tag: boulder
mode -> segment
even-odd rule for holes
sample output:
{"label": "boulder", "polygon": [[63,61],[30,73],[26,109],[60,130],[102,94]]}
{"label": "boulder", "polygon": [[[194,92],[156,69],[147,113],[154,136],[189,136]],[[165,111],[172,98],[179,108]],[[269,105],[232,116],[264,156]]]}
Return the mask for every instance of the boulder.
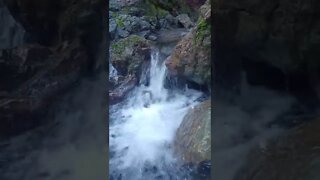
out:
{"label": "boulder", "polygon": [[200,104],[190,109],[186,116],[184,118],[176,133],[176,136],[174,142],[174,149],[176,153],[180,156],[183,161],[187,163],[193,163],[197,164],[204,161],[211,160],[211,100],[206,100]]}
{"label": "boulder", "polygon": [[115,87],[113,89],[109,90],[109,105],[112,105],[118,103],[125,98],[125,97],[136,85],[138,83],[137,78],[135,75],[128,75],[125,77],[120,77],[120,79],[118,81],[114,83]]}
{"label": "boulder", "polygon": [[111,56],[110,56],[112,64],[117,71],[120,75],[135,74],[139,77],[140,73],[141,67],[144,61],[149,60],[150,56],[151,44],[151,42],[142,37],[135,35],[131,35],[128,37],[120,40],[112,44],[111,45]]}
{"label": "boulder", "polygon": [[[210,16],[203,17],[201,16],[198,20],[195,28],[194,28],[177,44],[170,57],[168,57],[166,61],[166,65],[170,71],[170,74],[186,78],[188,80],[196,83],[200,85],[206,85],[210,88],[211,78],[211,25],[209,20]],[[204,6],[211,6],[207,2]],[[204,9],[210,10],[210,8],[201,8]]]}
{"label": "boulder", "polygon": [[187,29],[188,29],[194,26],[194,24],[190,18],[187,14],[181,14],[176,17],[179,23],[180,23]]}
{"label": "boulder", "polygon": [[104,31],[106,28],[104,2],[99,0],[89,1],[83,0],[74,2],[70,1],[50,1],[46,0],[42,1],[32,0],[23,1],[17,0],[11,1],[1,0],[0,4],[0,8],[6,8],[14,20],[11,24],[15,24],[16,30],[12,31],[12,36],[19,36],[15,33],[21,33],[20,27],[23,27],[25,32],[23,42],[13,42],[12,39],[17,39],[17,37],[6,36],[4,42],[12,41],[11,45],[3,47],[0,51],[0,118],[1,122],[0,131],[0,136],[5,135],[15,135],[31,128],[37,127],[43,123],[43,116],[47,111],[49,106],[56,100],[58,95],[65,93],[68,89],[82,78],[90,76],[95,76],[106,70],[105,49],[106,34]]}
{"label": "boulder", "polygon": [[[319,36],[320,24],[320,19],[316,17],[320,14],[317,10],[320,6],[320,1],[310,1],[298,0],[293,3],[289,0],[273,1],[254,1],[246,0],[242,1],[232,0],[217,0],[213,9],[215,15],[213,32],[215,36],[214,42],[215,44],[216,86],[220,88],[215,91],[222,94],[226,92],[235,93],[241,93],[241,74],[244,70],[247,74],[246,79],[250,85],[256,85],[283,92],[288,92],[297,97],[304,103],[308,101],[312,104],[320,95],[318,90],[320,86],[319,76],[320,62],[318,58],[320,55],[320,40]],[[308,97],[304,95],[311,95]]]}
{"label": "boulder", "polygon": [[195,15],[195,13],[199,8],[199,7],[205,3],[205,0],[178,0],[174,1],[162,0],[148,0],[148,1],[156,6],[156,7],[164,9],[168,11],[172,14],[176,15],[186,13],[190,15]]}

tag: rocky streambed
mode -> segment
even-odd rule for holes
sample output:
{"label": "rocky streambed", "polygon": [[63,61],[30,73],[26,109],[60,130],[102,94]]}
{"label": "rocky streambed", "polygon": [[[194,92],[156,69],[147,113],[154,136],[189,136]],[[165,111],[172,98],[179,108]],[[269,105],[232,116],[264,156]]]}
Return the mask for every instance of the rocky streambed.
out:
{"label": "rocky streambed", "polygon": [[[204,99],[209,99],[210,65],[210,2],[197,2],[205,5],[197,9],[196,17],[193,13],[177,11],[161,6],[158,1],[132,1],[119,5],[110,1],[110,35],[113,39],[110,46],[110,64],[113,70],[110,74],[109,83],[112,87],[109,91],[110,106],[109,138],[110,146],[110,153],[109,170],[111,179],[181,179],[185,178],[200,179],[210,179],[211,157],[210,115],[211,109],[210,100],[205,101],[206,106],[202,106]],[[207,115],[208,111],[210,116],[202,116],[204,112]],[[184,4],[190,9],[195,7]],[[175,57],[174,61],[169,57]]]}

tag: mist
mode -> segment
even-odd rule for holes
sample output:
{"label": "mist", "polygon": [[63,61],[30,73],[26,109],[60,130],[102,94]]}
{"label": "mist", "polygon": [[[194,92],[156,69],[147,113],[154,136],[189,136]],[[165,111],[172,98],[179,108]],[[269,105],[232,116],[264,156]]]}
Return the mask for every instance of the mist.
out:
{"label": "mist", "polygon": [[106,86],[104,74],[99,77],[100,78],[84,80],[77,86],[71,89],[67,95],[60,96],[56,98],[56,103],[52,107],[48,116],[44,117],[43,121],[49,122],[45,125],[14,138],[6,142],[10,145],[4,147],[0,152],[1,155],[6,156],[8,162],[6,163],[7,167],[1,172],[0,179],[40,179],[53,180],[57,179],[62,180],[70,180],[107,179],[107,165],[108,157],[107,130],[108,124],[107,119]]}
{"label": "mist", "polygon": [[213,126],[212,132],[213,144],[212,152],[213,166],[213,179],[228,180],[237,179],[236,175],[240,169],[245,165],[247,156],[250,151],[253,147],[257,147],[262,150],[266,148],[267,142],[270,138],[274,138],[286,132],[286,128],[276,123],[278,119],[290,111],[291,107],[296,101],[293,97],[261,87],[250,86],[244,79],[241,86],[241,95],[236,97],[232,103],[220,99],[214,100],[213,119],[212,118]]}

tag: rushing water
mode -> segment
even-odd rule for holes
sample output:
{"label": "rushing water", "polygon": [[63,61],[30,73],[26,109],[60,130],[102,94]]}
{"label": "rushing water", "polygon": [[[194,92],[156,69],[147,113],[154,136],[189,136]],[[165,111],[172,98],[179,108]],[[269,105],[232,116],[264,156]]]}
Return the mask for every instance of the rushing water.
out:
{"label": "rushing water", "polygon": [[[151,64],[148,71],[143,71],[149,73],[150,81],[147,86],[141,84],[132,91],[123,103],[110,107],[109,145],[111,158],[109,162],[110,168],[110,179],[136,180],[171,179],[181,179],[176,165],[177,161],[172,151],[172,144],[175,133],[182,120],[189,108],[197,104],[196,99],[200,97],[202,93],[188,89],[179,92],[170,90],[164,88],[164,82],[166,73],[166,69],[163,59],[160,58],[158,50],[153,50],[151,57]],[[146,77],[146,74],[141,75]]]}

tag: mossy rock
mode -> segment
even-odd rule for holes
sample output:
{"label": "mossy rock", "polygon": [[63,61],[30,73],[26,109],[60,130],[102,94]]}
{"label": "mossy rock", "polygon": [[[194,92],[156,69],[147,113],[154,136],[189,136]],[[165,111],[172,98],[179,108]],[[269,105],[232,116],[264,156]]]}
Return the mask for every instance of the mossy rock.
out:
{"label": "mossy rock", "polygon": [[139,73],[140,68],[144,60],[148,59],[150,55],[150,50],[152,45],[151,42],[142,37],[135,35],[131,35],[128,37],[120,40],[116,42],[111,44],[111,61],[113,65],[119,73],[123,75],[130,74],[134,74]]}
{"label": "mossy rock", "polygon": [[188,163],[198,163],[207,160],[211,160],[211,100],[208,100],[198,105],[191,109],[184,118],[180,126],[177,131],[175,139],[174,146],[175,152],[181,156],[182,160]]}
{"label": "mossy rock", "polygon": [[[174,69],[178,75],[178,76],[182,76],[200,85],[207,85],[210,90],[211,78],[211,25],[209,21],[210,17],[205,17],[207,18],[201,16],[198,20],[195,28],[193,28],[191,32],[186,35],[177,45],[168,61],[171,61],[169,69]],[[206,4],[206,6],[210,6],[210,4]]]}

